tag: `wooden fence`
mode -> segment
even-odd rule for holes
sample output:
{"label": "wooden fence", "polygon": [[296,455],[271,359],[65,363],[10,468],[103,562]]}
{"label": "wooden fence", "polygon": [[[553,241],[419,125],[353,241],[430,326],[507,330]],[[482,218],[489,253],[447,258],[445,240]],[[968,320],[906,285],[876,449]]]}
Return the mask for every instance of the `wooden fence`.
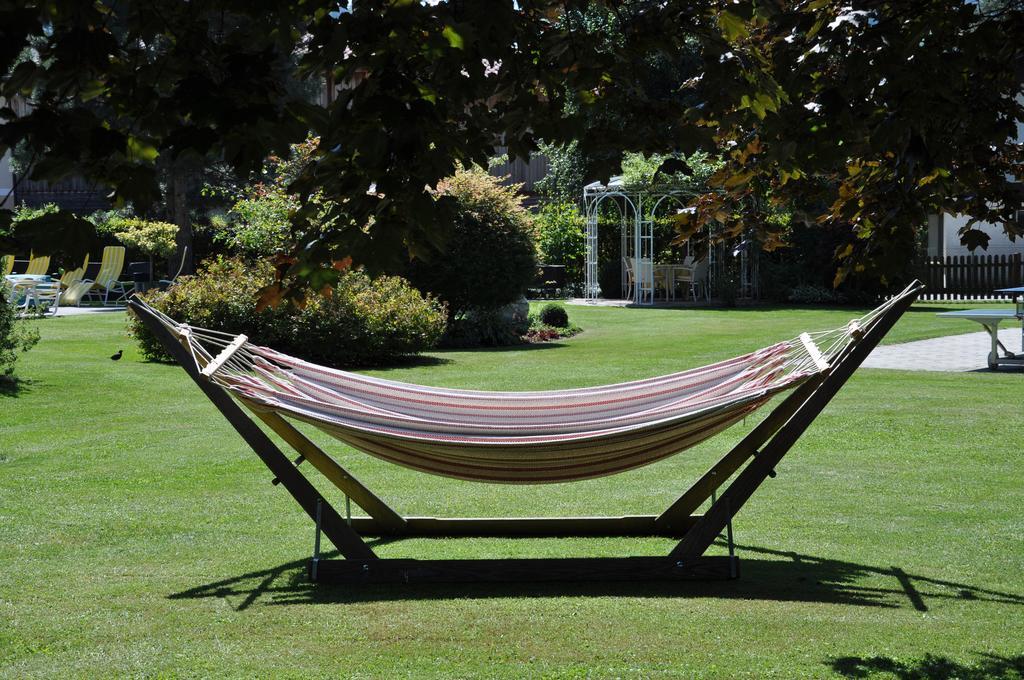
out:
{"label": "wooden fence", "polygon": [[1005,255],[978,255],[939,257],[929,257],[921,264],[918,276],[927,286],[920,298],[928,300],[1008,299],[1009,296],[993,293],[997,289],[1024,285],[1024,265],[1021,254]]}
{"label": "wooden fence", "polygon": [[[544,177],[548,171],[548,158],[541,154],[536,154],[527,159],[518,158],[514,161],[503,163],[490,168],[491,174],[501,177],[509,176],[509,183],[522,183],[522,191],[526,193],[532,193],[536,182]],[[499,146],[495,150],[495,155],[502,155],[507,153],[507,147]]]}
{"label": "wooden fence", "polygon": [[109,202],[106,198],[109,189],[78,176],[74,176],[54,183],[20,178],[15,189],[15,199],[17,203],[24,203],[34,208],[49,203],[54,203],[63,208],[83,214],[99,210],[109,209]]}

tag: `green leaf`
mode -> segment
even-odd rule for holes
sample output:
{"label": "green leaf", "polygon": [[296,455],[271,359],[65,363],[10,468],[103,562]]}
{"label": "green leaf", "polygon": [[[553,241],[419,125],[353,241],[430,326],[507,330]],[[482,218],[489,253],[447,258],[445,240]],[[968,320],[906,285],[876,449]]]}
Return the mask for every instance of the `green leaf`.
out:
{"label": "green leaf", "polygon": [[22,91],[22,90],[30,88],[31,84],[36,77],[40,70],[32,61],[25,61],[18,64],[7,78],[3,86],[3,92],[9,97]]}
{"label": "green leaf", "polygon": [[749,37],[749,32],[743,20],[728,10],[724,10],[719,14],[718,23],[723,34],[728,41],[732,42]]}
{"label": "green leaf", "polygon": [[418,84],[418,88],[420,93],[421,98],[433,104],[437,104],[437,94],[425,85]]}
{"label": "green leaf", "polygon": [[452,26],[446,25],[442,32],[443,37],[447,40],[449,44],[452,48],[461,50],[464,49],[464,41],[462,36],[457,32],[456,32]]}
{"label": "green leaf", "polygon": [[770,111],[774,113],[778,113],[778,108],[775,100],[767,94],[763,93],[759,93],[756,97],[756,101],[760,104],[763,110]]}
{"label": "green leaf", "polygon": [[134,136],[129,136],[127,142],[127,154],[130,160],[141,160],[147,162],[154,162],[159,155],[159,153],[155,146]]}
{"label": "green leaf", "polygon": [[89,101],[103,95],[107,90],[106,83],[100,80],[92,80],[84,84],[79,94],[81,101]]}

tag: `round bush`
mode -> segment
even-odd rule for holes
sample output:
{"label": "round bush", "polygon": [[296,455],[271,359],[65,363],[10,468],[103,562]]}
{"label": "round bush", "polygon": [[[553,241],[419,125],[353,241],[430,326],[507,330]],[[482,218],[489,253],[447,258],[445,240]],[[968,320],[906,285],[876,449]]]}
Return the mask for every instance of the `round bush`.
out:
{"label": "round bush", "polygon": [[566,328],[569,324],[568,315],[564,307],[552,303],[544,306],[540,312],[540,320],[544,325],[560,328]]}
{"label": "round bush", "polygon": [[[329,298],[314,296],[302,310],[288,304],[256,312],[256,295],[259,290],[273,281],[273,268],[265,261],[249,262],[239,259],[218,259],[204,264],[195,276],[183,277],[167,291],[146,293],[146,301],[175,320],[214,330],[248,335],[251,341],[320,364],[338,367],[378,365],[429,349],[438,342],[446,326],[446,313],[443,305],[435,299],[423,296],[400,277],[384,276],[373,279],[358,271],[345,273]],[[156,340],[133,315],[129,315],[129,330],[137,340],[143,355],[152,360],[170,360]]]}
{"label": "round bush", "polygon": [[409,279],[418,289],[433,293],[447,303],[452,320],[473,309],[495,309],[520,299],[536,276],[537,268],[532,222],[529,213],[522,207],[513,187],[502,186],[498,179],[479,169],[460,170],[438,186],[440,196],[454,199],[456,215],[444,249],[427,260],[417,258],[409,265]]}

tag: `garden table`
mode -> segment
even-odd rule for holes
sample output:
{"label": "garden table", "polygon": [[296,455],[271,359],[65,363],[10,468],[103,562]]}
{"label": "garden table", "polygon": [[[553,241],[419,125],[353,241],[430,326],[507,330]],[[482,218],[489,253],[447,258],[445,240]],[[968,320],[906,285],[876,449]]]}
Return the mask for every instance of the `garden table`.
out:
{"label": "garden table", "polygon": [[12,301],[19,307],[23,307],[27,308],[31,303],[35,295],[36,287],[39,284],[48,284],[53,282],[51,275],[31,275],[21,274],[19,275],[8,275],[4,277],[7,284],[11,289],[13,293],[11,297]]}
{"label": "garden table", "polygon": [[654,266],[655,279],[660,273],[663,278],[667,299],[674,299],[677,280],[688,282],[692,281],[693,271],[693,267],[688,265],[674,263],[656,264]]}
{"label": "garden table", "polygon": [[[995,370],[1001,365],[1024,366],[1024,315],[1013,309],[973,309],[939,313],[938,316],[948,318],[966,319],[980,324],[989,334],[991,341],[991,349],[989,353],[987,362],[990,369]],[[1008,319],[1018,319],[1022,321],[1022,351],[1018,354],[1012,353],[1003,346],[998,337],[998,327],[1001,322]],[[999,349],[1003,350],[1005,356],[999,357]]]}

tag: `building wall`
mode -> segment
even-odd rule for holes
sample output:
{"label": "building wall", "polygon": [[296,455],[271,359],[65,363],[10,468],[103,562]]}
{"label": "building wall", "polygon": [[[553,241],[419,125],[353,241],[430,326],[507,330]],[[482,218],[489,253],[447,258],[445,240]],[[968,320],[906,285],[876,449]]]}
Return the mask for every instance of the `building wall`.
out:
{"label": "building wall", "polygon": [[[959,231],[969,220],[968,216],[944,214],[940,216],[929,216],[928,225],[928,256],[994,255],[1024,254],[1024,239],[1010,240],[1004,233],[1001,226],[988,223],[980,223],[973,226],[990,235],[988,249],[976,249],[973,253],[960,243]],[[1017,142],[1024,141],[1024,121],[1017,121]],[[1024,104],[1024,96],[1019,96],[1017,101]],[[1017,178],[1018,182],[1024,180],[1024,178]]]}
{"label": "building wall", "polygon": [[960,243],[959,231],[971,219],[965,215],[952,215],[946,214],[941,216],[930,216],[929,222],[928,255],[933,256],[991,255],[1024,254],[1024,239],[1018,238],[1015,242],[1010,240],[1003,231],[1002,226],[988,223],[977,223],[974,227],[990,235],[990,240],[987,249],[976,249],[973,253]]}

